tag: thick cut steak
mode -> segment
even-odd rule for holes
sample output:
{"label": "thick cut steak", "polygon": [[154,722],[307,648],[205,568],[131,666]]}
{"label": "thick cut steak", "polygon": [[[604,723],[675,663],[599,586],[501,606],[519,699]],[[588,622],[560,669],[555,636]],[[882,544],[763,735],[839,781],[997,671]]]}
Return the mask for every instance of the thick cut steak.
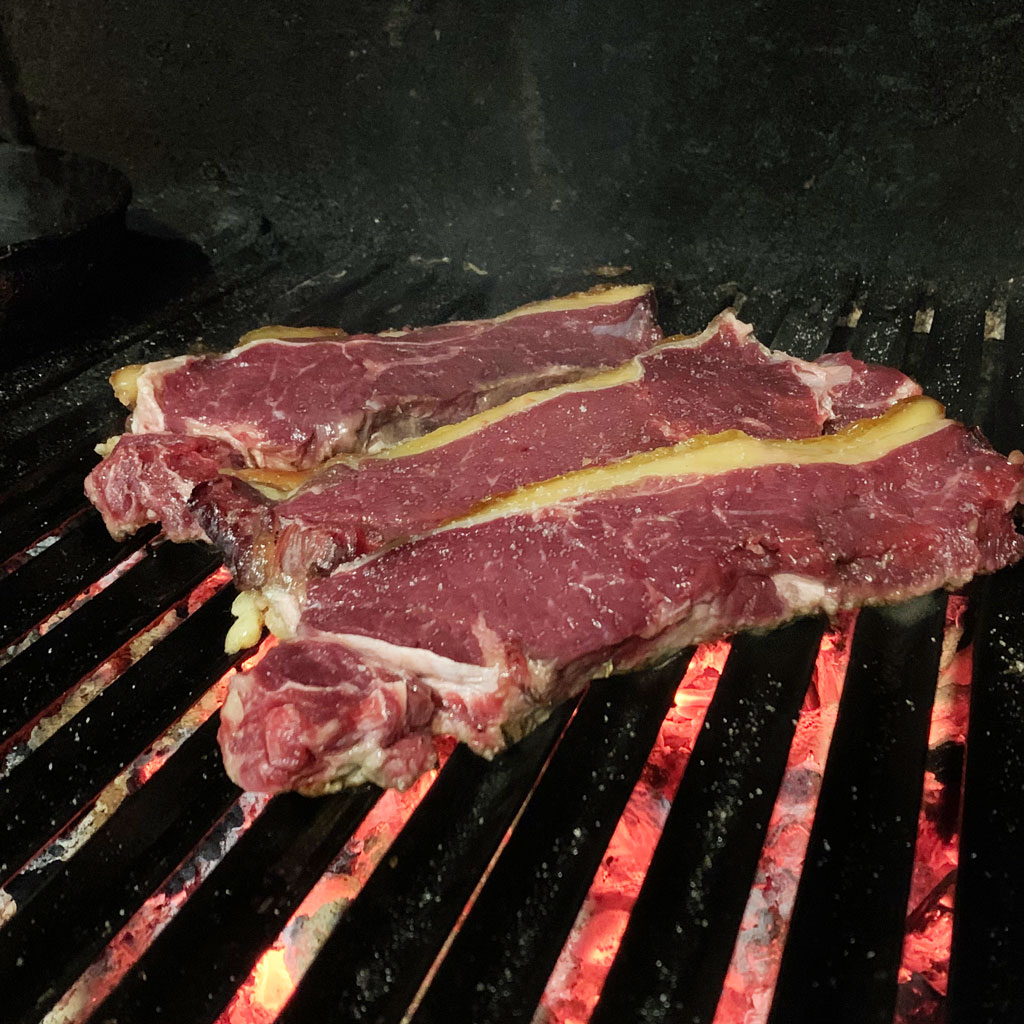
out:
{"label": "thick cut steak", "polygon": [[204,534],[185,505],[194,485],[217,474],[209,462],[213,450],[225,451],[224,467],[244,465],[288,470],[309,469],[335,455],[390,444],[457,421],[523,393],[581,377],[625,361],[661,340],[651,286],[604,288],[528,305],[494,319],[356,336],[325,328],[265,328],[247,335],[233,352],[216,356],[186,356],[119,370],[111,379],[117,397],[133,410],[128,430],[90,477],[85,490],[115,536],[124,536],[149,522],[163,520],[174,540],[202,539]]}
{"label": "thick cut steak", "polygon": [[204,357],[186,356],[120,372],[114,390],[134,408],[128,424],[132,433],[168,433],[219,437],[235,447],[250,465],[284,469],[310,468],[335,455],[419,435],[536,388],[574,379],[596,369],[617,365],[652,346],[660,337],[650,285],[599,290],[528,305],[494,319],[352,336],[319,328],[266,328],[249,335],[230,354]]}
{"label": "thick cut steak", "polygon": [[1012,519],[1024,485],[1020,452],[1004,459],[976,433],[945,419],[940,405],[915,397],[877,418],[825,436],[793,441],[755,440],[736,432],[706,437],[538,484],[494,501],[459,523],[311,579],[301,605],[292,590],[267,590],[268,622],[284,640],[250,671],[235,678],[223,710],[220,737],[228,773],[240,785],[253,790],[323,792],[362,779],[404,787],[433,762],[433,734],[453,735],[486,756],[500,749],[593,677],[638,667],[679,648],[744,628],[774,626],[796,615],[908,598],[944,586],[953,587],[1021,558],[1024,546]]}
{"label": "thick cut steak", "polygon": [[849,396],[868,398],[866,417],[921,389],[898,371],[869,366],[845,354],[826,363],[806,361],[768,350],[755,339],[751,328],[727,310],[696,337],[669,340],[619,368],[573,383],[523,396],[455,425],[397,446],[376,457],[338,461],[319,470],[286,500],[272,502],[242,480],[281,485],[288,475],[257,470],[222,476],[196,489],[190,508],[211,541],[221,550],[240,587],[261,588],[280,575],[300,582],[311,568],[323,572],[348,559],[428,531],[472,509],[478,503],[522,486],[680,441],[694,435],[738,428],[753,436],[798,438],[817,435],[837,419],[844,424],[856,409]]}

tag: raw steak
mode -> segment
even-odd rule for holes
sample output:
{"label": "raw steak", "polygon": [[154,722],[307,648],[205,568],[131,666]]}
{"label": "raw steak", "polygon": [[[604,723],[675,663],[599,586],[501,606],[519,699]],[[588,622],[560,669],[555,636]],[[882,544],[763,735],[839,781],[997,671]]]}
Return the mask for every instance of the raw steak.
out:
{"label": "raw steak", "polygon": [[598,290],[525,306],[494,319],[352,336],[321,328],[266,328],[246,336],[230,354],[215,356],[185,356],[120,371],[113,379],[116,394],[134,409],[128,424],[132,433],[182,434],[217,437],[234,446],[249,465],[283,469],[310,468],[339,453],[355,451],[416,436],[536,388],[578,378],[595,369],[617,365],[660,340],[651,286],[629,286]]}
{"label": "raw steak", "polygon": [[[690,436],[735,428],[759,437],[804,437],[817,435],[839,415],[844,423],[855,409],[850,396],[865,400],[867,416],[920,389],[899,371],[869,366],[845,354],[813,363],[768,350],[754,339],[751,327],[726,310],[700,336],[667,341],[620,368],[575,383],[524,396],[458,424],[359,461],[338,461],[319,470],[288,500],[273,502],[235,476],[223,476],[196,489],[191,510],[213,543],[220,548],[240,587],[259,588],[281,575],[300,581],[312,567],[323,572],[346,560],[427,531],[466,512],[481,501],[531,483],[673,443]],[[238,474],[247,480],[288,484],[287,475],[255,470]]]}
{"label": "raw steak", "polygon": [[535,388],[575,379],[604,367],[617,365],[661,340],[650,286],[608,288],[528,305],[495,319],[360,336],[322,328],[265,328],[246,336],[238,348],[225,356],[187,356],[120,370],[111,379],[118,398],[133,409],[128,433],[105,447],[106,458],[88,477],[85,490],[114,536],[123,537],[149,522],[163,521],[173,540],[206,539],[185,503],[196,483],[217,477],[216,452],[223,467],[266,466],[287,470],[308,469],[334,455],[422,434]]}
{"label": "raw steak", "polygon": [[878,418],[826,436],[794,441],[758,441],[734,432],[696,439],[605,467],[583,470],[497,499],[455,525],[311,579],[302,607],[291,590],[267,591],[272,629],[285,639],[249,672],[236,677],[222,712],[220,738],[228,773],[241,785],[252,790],[324,792],[364,779],[403,787],[433,763],[432,734],[452,734],[486,756],[494,753],[595,676],[635,668],[684,646],[744,628],[774,626],[796,615],[908,598],[944,586],[953,587],[1021,558],[1024,546],[1012,519],[1024,487],[1021,453],[1002,458],[976,433],[946,419],[931,399],[914,397]]}
{"label": "raw steak", "polygon": [[85,478],[85,494],[101,513],[108,530],[114,538],[121,539],[151,522],[160,522],[169,539],[181,542],[207,538],[187,505],[196,484],[217,477],[224,469],[241,468],[245,463],[232,446],[216,438],[179,435],[143,435],[125,434],[120,437],[113,449]]}

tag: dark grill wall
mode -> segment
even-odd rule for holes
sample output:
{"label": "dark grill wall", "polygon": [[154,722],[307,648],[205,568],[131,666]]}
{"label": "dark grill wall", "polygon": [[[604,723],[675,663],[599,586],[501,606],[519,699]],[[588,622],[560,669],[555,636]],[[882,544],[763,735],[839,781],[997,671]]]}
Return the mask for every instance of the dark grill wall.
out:
{"label": "dark grill wall", "polygon": [[318,0],[140,3],[131,0],[6,0],[0,8],[5,93],[0,99],[0,134],[92,154],[123,168],[136,184],[138,205],[215,253],[221,239],[270,223],[279,237],[308,247],[468,260],[492,273],[524,261],[550,273],[606,263],[656,268],[670,253],[674,263],[743,265],[747,256],[880,266],[939,274],[965,269],[974,276],[1014,273],[1024,237],[1022,146],[1024,128],[1024,18],[1016,3],[800,4],[767,0],[596,2],[325,2]]}

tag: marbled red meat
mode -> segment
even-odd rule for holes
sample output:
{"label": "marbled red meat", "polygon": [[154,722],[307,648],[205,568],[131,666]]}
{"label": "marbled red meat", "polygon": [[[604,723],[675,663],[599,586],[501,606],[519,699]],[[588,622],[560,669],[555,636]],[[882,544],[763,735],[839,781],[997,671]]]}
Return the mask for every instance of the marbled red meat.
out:
{"label": "marbled red meat", "polygon": [[584,471],[493,503],[474,518],[311,579],[302,604],[291,591],[268,592],[278,632],[289,636],[252,670],[235,678],[222,713],[220,737],[229,775],[247,789],[321,792],[363,778],[404,787],[431,764],[431,734],[453,735],[486,756],[501,748],[596,674],[628,670],[681,647],[744,628],[773,626],[795,615],[907,598],[997,569],[1024,554],[1013,520],[1024,482],[1020,452],[1007,459],[992,451],[979,435],[943,418],[936,403],[918,397],[873,422],[824,437],[792,442],[757,442],[734,434],[678,446],[685,452],[641,455],[614,467]]}
{"label": "marbled red meat", "polygon": [[738,428],[756,437],[800,438],[817,435],[836,418],[836,403],[844,424],[856,409],[851,399],[864,400],[867,417],[920,388],[898,371],[868,366],[846,354],[813,363],[768,350],[753,337],[752,329],[727,310],[696,338],[671,340],[640,356],[619,371],[510,403],[508,415],[464,424],[461,432],[439,431],[435,446],[413,445],[407,455],[401,447],[383,457],[331,464],[317,473],[293,497],[274,503],[239,479],[226,475],[198,488],[192,499],[193,512],[243,588],[262,587],[278,573],[299,580],[312,568],[327,571],[342,561],[434,528],[489,498],[541,480],[677,442],[692,435]]}
{"label": "marbled red meat", "polygon": [[119,439],[112,454],[104,459],[85,479],[85,493],[100,512],[110,533],[118,540],[152,522],[160,521],[167,536],[176,542],[207,538],[186,504],[197,483],[217,476],[224,468],[241,468],[243,461],[233,447],[220,440],[205,437],[165,436],[156,445],[150,436],[127,434]]}
{"label": "marbled red meat", "polygon": [[629,359],[662,339],[649,286],[597,290],[523,307],[496,319],[456,323],[378,335],[349,336],[327,329],[268,328],[224,356],[185,356],[119,371],[111,379],[118,397],[133,409],[128,431],[90,476],[86,491],[115,535],[123,536],[147,522],[165,521],[179,540],[202,537],[185,505],[195,484],[218,476],[210,453],[224,451],[223,467],[262,466],[290,470],[314,467],[334,455],[417,436],[528,391],[571,380]]}
{"label": "marbled red meat", "polygon": [[215,436],[232,444],[250,465],[282,469],[308,469],[335,455],[416,436],[533,389],[576,379],[589,371],[618,364],[647,349],[661,338],[650,287],[615,288],[524,307],[494,319],[339,338],[337,331],[305,329],[301,337],[256,337],[223,356],[188,356],[149,365],[136,380],[136,400],[130,422],[131,432]]}
{"label": "marbled red meat", "polygon": [[851,372],[844,383],[838,383],[832,392],[832,416],[829,428],[837,429],[863,418],[879,415],[900,399],[907,398],[921,393],[920,386],[898,370],[885,366],[864,363],[847,352],[825,354],[816,361],[817,366],[833,372],[847,368]]}

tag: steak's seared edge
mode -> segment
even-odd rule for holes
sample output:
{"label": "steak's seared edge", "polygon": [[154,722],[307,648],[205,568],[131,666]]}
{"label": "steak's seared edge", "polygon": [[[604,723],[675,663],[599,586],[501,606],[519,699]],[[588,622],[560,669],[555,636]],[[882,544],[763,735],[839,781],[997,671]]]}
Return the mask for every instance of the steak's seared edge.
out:
{"label": "steak's seared edge", "polygon": [[452,734],[485,755],[495,752],[595,675],[633,668],[682,646],[744,628],[775,625],[798,614],[901,599],[965,581],[1021,558],[1024,547],[1011,519],[1024,483],[1019,452],[1004,460],[975,433],[945,419],[937,402],[917,397],[878,418],[824,437],[792,441],[755,441],[738,433],[708,438],[528,487],[454,526],[311,580],[301,609],[292,591],[268,592],[277,630],[290,635],[249,673],[236,678],[222,713],[221,741],[229,774],[248,789],[322,792],[365,777],[387,785],[406,785],[433,762],[432,733]]}

